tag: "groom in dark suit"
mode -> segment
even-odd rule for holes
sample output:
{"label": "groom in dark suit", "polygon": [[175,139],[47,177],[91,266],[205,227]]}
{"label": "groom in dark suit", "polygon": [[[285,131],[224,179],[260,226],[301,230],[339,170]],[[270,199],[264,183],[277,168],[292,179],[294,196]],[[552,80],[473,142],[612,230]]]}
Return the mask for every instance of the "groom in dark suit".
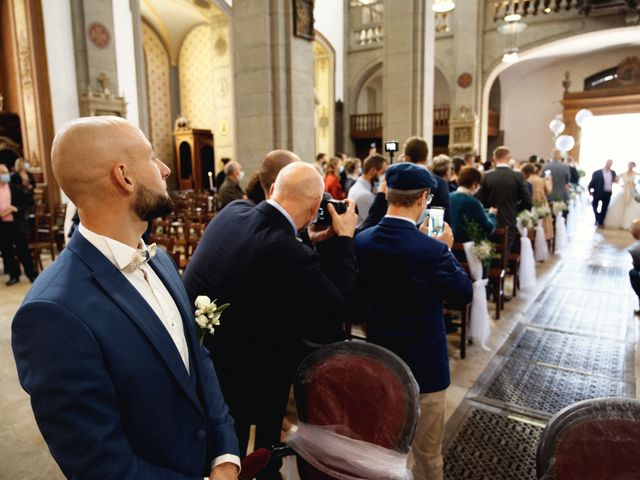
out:
{"label": "groom in dark suit", "polygon": [[603,169],[594,171],[590,182],[588,186],[588,189],[592,196],[592,205],[595,217],[596,224],[599,228],[603,226],[612,193],[612,186],[616,179],[616,172],[611,169],[613,161],[611,159],[607,160]]}
{"label": "groom in dark suit", "polygon": [[35,418],[51,452],[66,477],[75,479],[160,480],[196,479],[237,480],[239,453],[233,422],[222,395],[209,355],[197,340],[193,311],[173,261],[153,245],[147,247],[141,239],[150,219],[169,213],[173,207],[164,182],[170,171],[154,154],[151,146],[140,130],[118,117],[90,117],[70,122],[55,136],[52,152],[52,169],[62,189],[78,208],[81,224],[62,255],[38,277],[12,322],[12,345],[21,384],[30,396]]}

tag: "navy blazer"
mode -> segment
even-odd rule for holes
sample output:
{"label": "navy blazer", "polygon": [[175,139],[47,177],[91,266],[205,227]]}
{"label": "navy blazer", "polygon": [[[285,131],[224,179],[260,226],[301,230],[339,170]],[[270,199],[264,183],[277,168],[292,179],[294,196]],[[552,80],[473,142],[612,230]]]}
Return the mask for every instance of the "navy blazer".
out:
{"label": "navy blazer", "polygon": [[[588,186],[588,190],[592,193],[595,198],[600,197],[606,193],[612,193],[610,192],[605,192],[604,187],[604,183],[603,170],[601,169],[593,172],[591,180]],[[612,179],[612,183],[615,182],[616,175],[615,171],[611,170]]]}
{"label": "navy blazer", "polygon": [[448,387],[450,380],[447,345],[443,314],[443,301],[453,304],[466,304],[472,300],[472,283],[466,274],[445,244],[421,233],[416,226],[404,220],[385,217],[378,226],[363,231],[356,238],[356,253],[359,269],[358,313],[362,322],[366,323],[368,340],[387,348],[397,354],[408,364],[420,387],[420,394],[439,391]]}
{"label": "navy blazer", "polygon": [[169,257],[160,249],[150,264],[174,299],[182,316],[190,361],[189,374],[171,337],[151,307],[113,264],[80,234],[75,234],[62,254],[37,279],[14,318],[12,326],[12,345],[22,386],[30,395],[35,418],[53,456],[66,476],[75,479],[103,479],[151,480],[196,479],[209,474],[212,460],[221,454],[239,454],[233,421],[221,394],[217,378],[207,352],[198,342],[191,307],[176,268]]}

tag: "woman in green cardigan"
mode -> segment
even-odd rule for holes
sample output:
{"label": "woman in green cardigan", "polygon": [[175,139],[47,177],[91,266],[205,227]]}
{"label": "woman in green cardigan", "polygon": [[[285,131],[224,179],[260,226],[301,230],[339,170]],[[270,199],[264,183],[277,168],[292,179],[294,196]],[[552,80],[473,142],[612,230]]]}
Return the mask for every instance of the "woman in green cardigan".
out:
{"label": "woman in green cardigan", "polygon": [[475,223],[484,234],[485,238],[490,236],[495,230],[496,226],[496,217],[497,209],[491,207],[487,213],[480,201],[473,196],[479,188],[482,178],[482,173],[474,167],[463,167],[458,176],[458,189],[450,195],[450,202],[452,227],[455,242],[462,243],[472,240],[469,236],[467,228],[470,222]]}

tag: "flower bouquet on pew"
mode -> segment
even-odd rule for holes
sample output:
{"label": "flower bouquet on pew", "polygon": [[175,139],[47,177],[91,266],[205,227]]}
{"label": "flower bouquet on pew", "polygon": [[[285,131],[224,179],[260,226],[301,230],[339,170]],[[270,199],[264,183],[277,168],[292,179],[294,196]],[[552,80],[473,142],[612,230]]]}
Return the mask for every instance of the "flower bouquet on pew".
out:
{"label": "flower bouquet on pew", "polygon": [[519,221],[522,228],[531,229],[535,228],[538,222],[538,215],[529,210],[523,210],[518,214],[517,219]]}
{"label": "flower bouquet on pew", "polygon": [[535,214],[539,220],[543,219],[550,215],[551,215],[551,210],[548,205],[542,204],[543,203],[536,205],[534,208]]}
{"label": "flower bouquet on pew", "polygon": [[229,302],[218,307],[215,300],[212,302],[208,296],[198,296],[195,301],[195,320],[199,329],[198,333],[200,344],[202,344],[205,336],[207,333],[213,335],[215,332],[215,327],[220,326],[220,320],[221,314],[230,306]]}
{"label": "flower bouquet on pew", "polygon": [[569,209],[567,205],[564,201],[558,199],[551,202],[551,209],[555,217],[556,216],[561,215],[564,211],[568,211]]}
{"label": "flower bouquet on pew", "polygon": [[485,233],[476,221],[468,219],[465,215],[464,222],[465,220],[465,228],[469,237],[473,243],[472,251],[476,256],[485,266],[489,264],[491,260],[501,259],[501,255],[495,251],[495,245],[485,237]]}

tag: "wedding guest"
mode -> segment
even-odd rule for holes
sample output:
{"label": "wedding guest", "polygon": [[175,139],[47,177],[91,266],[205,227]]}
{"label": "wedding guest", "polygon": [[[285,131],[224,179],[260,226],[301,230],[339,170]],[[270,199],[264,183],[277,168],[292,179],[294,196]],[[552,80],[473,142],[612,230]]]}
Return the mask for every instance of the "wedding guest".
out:
{"label": "wedding guest", "polygon": [[496,217],[497,209],[491,207],[487,213],[480,202],[474,196],[478,191],[482,178],[482,173],[472,167],[464,167],[461,171],[458,177],[458,182],[459,186],[456,192],[450,195],[452,226],[455,242],[462,243],[472,240],[468,232],[468,228],[472,222],[479,228],[486,239],[495,231],[497,221]]}
{"label": "wedding guest", "polygon": [[466,166],[474,166],[472,165],[466,165],[464,159],[459,157],[454,157],[452,160],[452,173],[451,177],[449,181],[450,189],[454,186],[454,192],[458,186],[458,177],[462,168]]}
{"label": "wedding guest", "polygon": [[580,176],[577,168],[575,159],[573,157],[569,157],[568,162],[569,167],[570,171],[570,183],[573,185],[578,185],[580,180]]}
{"label": "wedding guest", "polygon": [[224,170],[226,177],[218,193],[218,206],[220,210],[222,209],[235,200],[242,199],[245,194],[240,185],[240,181],[244,178],[244,173],[240,164],[235,161],[231,161],[225,166]]}
{"label": "wedding guest", "polygon": [[613,161],[610,159],[606,161],[604,168],[593,172],[591,180],[587,187],[592,196],[592,207],[594,212],[596,225],[600,228],[604,226],[604,221],[611,198],[612,192],[612,186],[616,179],[616,172],[611,169]]}
{"label": "wedding guest", "polygon": [[231,159],[227,157],[223,157],[222,159],[221,157],[222,167],[221,171],[217,174],[216,179],[216,188],[218,192],[219,192],[226,178],[225,169],[226,165],[231,161]]}
{"label": "wedding guest", "polygon": [[[552,189],[551,180],[549,176],[542,178],[538,176],[537,172],[541,168],[537,168],[535,164],[531,163],[528,163],[522,167],[521,172],[531,187],[532,199],[533,205],[537,208],[549,208],[549,204],[547,198]],[[545,239],[550,241],[554,236],[554,229],[552,217],[551,215],[547,215],[541,220],[545,234]]]}
{"label": "wedding guest", "polygon": [[[633,220],[630,231],[631,234],[636,241],[628,250],[632,258],[633,268],[629,271],[630,283],[638,299],[640,300],[640,218]],[[640,308],[633,311],[635,315],[640,315]]]}
{"label": "wedding guest", "polygon": [[556,148],[552,152],[552,159],[542,166],[542,175],[547,175],[548,171],[552,180],[552,190],[549,196],[549,200],[561,200],[567,204],[569,200],[569,194],[568,190],[570,182],[571,176],[570,170],[567,164],[564,163],[562,157],[562,152]]}
{"label": "wedding guest", "polygon": [[287,150],[278,149],[267,153],[260,166],[259,173],[260,183],[263,189],[265,197],[268,201],[271,195],[271,188],[275,181],[280,171],[286,166],[297,161],[300,161],[299,157],[292,152]]}
{"label": "wedding guest", "polygon": [[435,157],[432,162],[431,170],[436,176],[441,178],[445,180],[450,193],[456,190],[457,187],[454,187],[450,182],[452,175],[452,162],[451,158],[446,155],[442,154]]}
{"label": "wedding guest", "polygon": [[475,152],[466,152],[463,158],[465,166],[474,166],[474,163],[476,163],[476,157],[474,153]]}
{"label": "wedding guest", "polygon": [[476,196],[486,208],[497,207],[497,227],[508,227],[507,253],[511,252],[515,239],[519,237],[517,229],[517,216],[520,211],[531,209],[533,205],[528,185],[521,173],[512,171],[509,167],[511,156],[510,150],[505,146],[500,146],[494,150],[492,158],[496,165],[494,170],[485,173],[481,182],[481,187]]}
{"label": "wedding guest", "polygon": [[331,195],[336,200],[342,200],[346,198],[346,196],[342,188],[339,177],[339,162],[337,158],[333,157],[325,163],[325,191]]}
{"label": "wedding guest", "polygon": [[356,158],[349,158],[345,163],[345,170],[347,177],[344,188],[345,194],[349,195],[349,192],[354,184],[358,181],[360,165],[360,160]]}
{"label": "wedding guest", "polygon": [[261,184],[260,183],[260,179],[259,172],[257,172],[252,175],[247,184],[246,191],[246,198],[250,201],[255,205],[259,204],[261,201],[265,200],[265,194]]}
{"label": "wedding guest", "polygon": [[[406,160],[405,161],[426,167],[427,159],[429,150],[426,142],[422,137],[415,136],[408,138],[403,147],[403,153]],[[446,223],[451,223],[449,197],[449,188],[446,180],[436,175],[437,187],[431,191],[433,196],[430,207],[441,207],[445,210],[444,219]]]}
{"label": "wedding guest", "polygon": [[408,163],[399,163],[389,167],[386,176],[387,184],[388,212],[379,224],[360,233],[355,242],[359,270],[358,279],[359,297],[357,310],[360,314],[360,320],[366,322],[367,339],[394,352],[407,363],[419,385],[421,413],[411,450],[414,479],[443,479],[442,443],[444,434],[444,423],[446,390],[450,383],[447,343],[444,327],[443,301],[466,304],[472,299],[472,283],[448,249],[454,241],[449,225],[439,239],[432,238],[418,230],[416,223],[425,210],[430,190],[438,187],[434,177],[426,168]]}
{"label": "wedding guest", "polygon": [[14,172],[11,177],[17,177],[25,190],[31,191],[35,188],[36,184],[35,177],[28,170],[30,167],[30,163],[19,157],[15,162],[14,167]]}
{"label": "wedding guest", "polygon": [[141,239],[150,219],[171,213],[172,205],[165,180],[171,171],[160,161],[142,132],[123,118],[100,116],[77,119],[66,124],[54,139],[51,158],[54,176],[64,192],[78,206],[82,223],[60,256],[40,275],[17,312],[12,325],[12,345],[21,384],[30,396],[36,420],[50,451],[67,479],[194,479],[236,480],[239,467],[239,452],[232,419],[224,401],[208,352],[199,344],[192,308],[174,263],[161,249],[145,245]]}
{"label": "wedding guest", "polygon": [[349,192],[348,198],[354,201],[357,207],[358,221],[358,227],[359,229],[369,214],[369,211],[375,199],[374,184],[382,181],[387,167],[387,160],[381,155],[375,154],[364,159],[362,174],[351,188]]}
{"label": "wedding guest", "polygon": [[28,214],[34,203],[32,193],[24,187],[19,177],[11,176],[6,165],[0,163],[0,250],[3,259],[5,272],[10,276],[5,285],[11,286],[19,282],[21,273],[20,263],[26,277],[33,283],[37,276],[32,255],[28,245]]}
{"label": "wedding guest", "polygon": [[316,251],[297,239],[298,232],[315,220],[324,190],[324,181],[313,165],[300,161],[295,161],[281,170],[270,190],[270,199],[254,207],[244,202],[234,202],[217,215],[208,226],[184,274],[183,280],[192,301],[201,294],[231,305],[215,335],[206,337],[205,342],[212,354],[225,398],[236,421],[236,430],[243,454],[247,448],[251,424],[255,425],[255,448],[269,448],[280,440],[280,431],[295,370],[310,346],[334,340],[345,317],[355,288],[356,274],[352,239],[356,224],[355,204],[351,202],[346,213],[338,215],[331,204],[328,208],[332,221],[335,262],[331,277],[326,272],[326,265]]}
{"label": "wedding guest", "polygon": [[314,165],[317,171],[322,175],[324,175],[324,164],[326,163],[327,159],[327,155],[324,153],[317,153]]}

